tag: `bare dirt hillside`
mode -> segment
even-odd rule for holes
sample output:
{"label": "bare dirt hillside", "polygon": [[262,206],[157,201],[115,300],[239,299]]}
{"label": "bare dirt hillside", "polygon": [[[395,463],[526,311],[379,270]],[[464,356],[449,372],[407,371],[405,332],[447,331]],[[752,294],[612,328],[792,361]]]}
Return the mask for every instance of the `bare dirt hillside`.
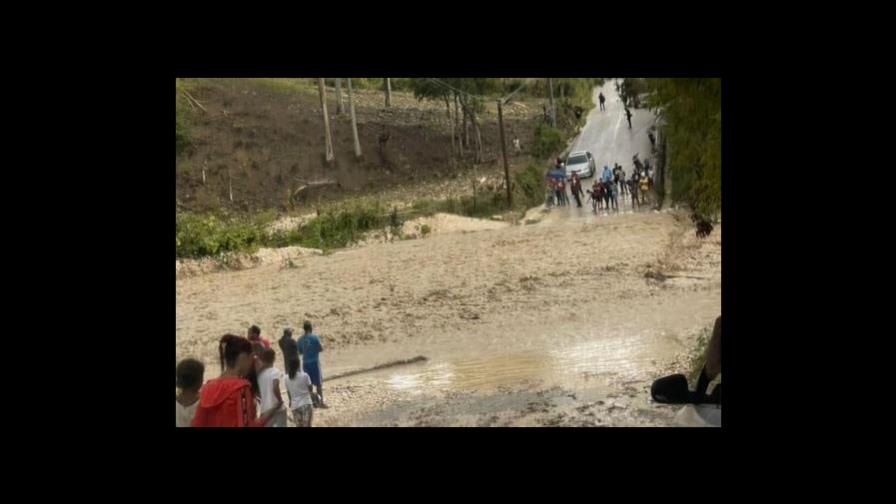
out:
{"label": "bare dirt hillside", "polygon": [[[334,92],[330,91],[327,96],[336,160],[328,165],[324,158],[324,132],[320,101],[316,88],[304,79],[183,79],[178,84],[177,98],[189,128],[192,146],[176,159],[176,201],[178,209],[203,210],[226,208],[245,211],[272,208],[291,209],[287,195],[301,185],[300,180],[333,179],[339,184],[301,192],[296,204],[302,206],[316,202],[318,198],[331,199],[361,194],[372,194],[401,185],[415,186],[421,182],[453,178],[472,168],[463,164],[453,167],[450,162],[451,143],[449,125],[444,104],[417,100],[408,92],[393,92],[391,108],[385,109],[382,91],[356,90],[356,113],[364,158],[355,160],[349,114],[337,115]],[[505,116],[507,140],[518,134],[524,147],[529,147],[541,108],[535,104],[518,103],[508,107]],[[482,135],[485,162],[477,167],[483,173],[499,169],[499,148],[496,116],[491,105],[483,116]],[[189,105],[181,94],[183,88],[206,109]],[[389,138],[384,149],[380,151],[378,137],[387,131]],[[516,159],[513,169],[524,164],[522,159]],[[229,195],[231,184],[234,200],[231,204]]]}

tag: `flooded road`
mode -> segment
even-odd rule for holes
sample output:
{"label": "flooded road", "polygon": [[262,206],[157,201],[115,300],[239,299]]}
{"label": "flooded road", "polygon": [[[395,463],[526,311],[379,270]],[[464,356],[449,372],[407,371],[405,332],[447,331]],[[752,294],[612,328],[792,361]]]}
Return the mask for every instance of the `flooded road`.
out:
{"label": "flooded road", "polygon": [[[194,355],[206,362],[206,379],[217,375],[216,342],[225,331],[243,335],[249,325],[259,324],[263,336],[275,342],[284,326],[301,327],[302,320],[310,318],[326,349],[321,355],[325,399],[331,408],[315,411],[314,426],[673,426],[678,408],[650,403],[648,391],[653,378],[674,372],[686,372],[687,352],[721,312],[721,224],[708,239],[697,239],[686,214],[645,212],[599,215],[573,206],[547,211],[532,209],[540,221],[532,225],[490,226],[461,219],[450,220],[451,228],[425,238],[391,243],[376,243],[327,255],[296,256],[294,268],[271,264],[248,270],[215,273],[176,280],[176,359]],[[647,111],[635,110],[632,132],[611,113],[620,105],[611,83],[603,87],[608,109],[596,116],[594,109],[577,143],[593,152],[601,165],[618,159],[630,171],[631,149],[641,149],[646,139]],[[327,381],[327,377],[421,355],[428,360]],[[660,282],[649,275],[658,271],[670,276]]]}

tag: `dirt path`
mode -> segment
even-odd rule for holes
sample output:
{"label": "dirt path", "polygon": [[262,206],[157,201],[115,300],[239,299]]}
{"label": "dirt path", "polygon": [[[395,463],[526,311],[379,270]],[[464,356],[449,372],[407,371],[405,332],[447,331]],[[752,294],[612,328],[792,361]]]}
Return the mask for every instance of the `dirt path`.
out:
{"label": "dirt path", "polygon": [[[316,410],[315,425],[663,425],[671,423],[676,409],[647,403],[647,387],[656,374],[681,369],[681,357],[721,310],[721,226],[706,240],[697,240],[685,216],[666,213],[645,213],[611,217],[549,218],[539,223],[468,232],[437,233],[422,239],[369,245],[324,256],[299,256],[294,269],[271,264],[244,271],[216,273],[176,280],[176,359],[194,355],[207,363],[209,379],[217,374],[216,340],[225,332],[244,334],[250,324],[260,325],[266,338],[276,340],[284,326],[300,327],[306,317],[314,322],[327,350],[321,356],[325,376],[420,355],[428,356],[427,361],[339,379],[324,385],[329,410]],[[655,272],[676,276],[661,281],[644,275]]]}

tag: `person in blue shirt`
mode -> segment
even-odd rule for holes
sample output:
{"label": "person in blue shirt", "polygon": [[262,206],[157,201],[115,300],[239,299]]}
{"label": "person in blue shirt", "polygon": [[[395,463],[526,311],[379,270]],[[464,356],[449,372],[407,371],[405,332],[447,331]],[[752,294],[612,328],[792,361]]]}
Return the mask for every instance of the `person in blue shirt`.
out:
{"label": "person in blue shirt", "polygon": [[603,171],[601,178],[602,182],[609,182],[613,179],[613,175],[611,171],[607,165],[605,165]]}
{"label": "person in blue shirt", "polygon": [[322,381],[322,375],[319,360],[319,353],[323,351],[319,336],[312,332],[312,324],[306,320],[303,324],[304,333],[297,341],[298,352],[302,357],[302,367],[305,373],[309,375],[311,382],[317,389],[317,393],[312,395],[312,399],[318,399],[314,402],[319,402],[319,407],[324,408],[329,407],[323,402]]}

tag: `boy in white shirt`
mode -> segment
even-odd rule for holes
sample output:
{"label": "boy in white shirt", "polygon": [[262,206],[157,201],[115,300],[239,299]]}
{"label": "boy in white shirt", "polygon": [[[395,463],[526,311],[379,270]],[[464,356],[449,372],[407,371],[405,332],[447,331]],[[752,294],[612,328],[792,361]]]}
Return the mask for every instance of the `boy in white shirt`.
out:
{"label": "boy in white shirt", "polygon": [[283,407],[280,389],[280,382],[282,378],[282,372],[272,366],[276,355],[273,349],[267,348],[261,354],[261,367],[259,368],[257,377],[260,395],[260,410],[262,416],[273,410],[277,411],[270,418],[265,426],[268,427],[286,427],[287,412]]}
{"label": "boy in white shirt", "polygon": [[199,391],[203,383],[204,365],[196,359],[189,358],[181,361],[176,367],[176,387],[180,389],[180,394],[176,396],[176,427],[189,427],[198,405],[199,395]]}
{"label": "boy in white shirt", "polygon": [[289,408],[292,412],[296,423],[298,427],[311,427],[311,423],[313,414],[313,405],[311,396],[312,392],[312,385],[309,375],[301,370],[299,360],[287,360],[287,366],[288,374],[286,378],[286,386],[290,403]]}

